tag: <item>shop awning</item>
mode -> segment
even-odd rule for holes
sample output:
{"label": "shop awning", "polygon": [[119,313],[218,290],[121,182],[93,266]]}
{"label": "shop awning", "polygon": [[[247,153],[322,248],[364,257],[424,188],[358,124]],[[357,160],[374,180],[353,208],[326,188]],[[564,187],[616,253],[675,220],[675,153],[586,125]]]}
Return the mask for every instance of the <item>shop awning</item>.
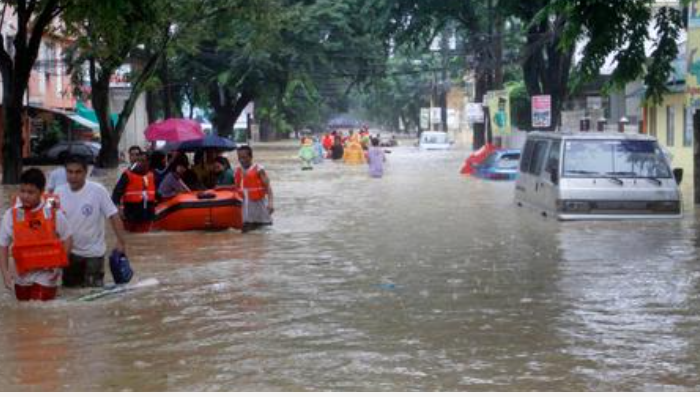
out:
{"label": "shop awning", "polygon": [[[89,108],[79,101],[76,105],[76,111],[77,115],[85,119],[98,124],[99,125],[98,119],[95,111]],[[112,121],[113,125],[116,125],[119,117],[117,113],[111,113],[110,117]]]}
{"label": "shop awning", "polygon": [[67,114],[66,116],[73,121],[78,124],[90,129],[94,131],[99,131],[99,124],[81,116],[77,114]]}

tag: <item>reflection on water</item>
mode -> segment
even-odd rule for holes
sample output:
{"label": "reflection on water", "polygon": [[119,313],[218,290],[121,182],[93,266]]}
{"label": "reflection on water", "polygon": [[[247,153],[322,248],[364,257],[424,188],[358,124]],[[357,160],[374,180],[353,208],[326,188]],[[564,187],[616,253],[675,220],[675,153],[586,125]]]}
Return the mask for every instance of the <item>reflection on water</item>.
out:
{"label": "reflection on water", "polygon": [[365,168],[326,163],[309,172],[301,172],[293,146],[256,150],[257,159],[269,169],[276,195],[275,225],[267,231],[245,235],[232,231],[211,233],[159,233],[129,236],[132,262],[140,278],[157,277],[160,287],[88,303],[70,302],[71,294],[49,304],[16,304],[7,292],[0,293],[0,390],[381,390],[696,390],[700,384],[697,246],[695,214],[674,222],[596,222],[562,223],[546,220],[513,205],[513,184],[467,179],[458,174],[465,153],[420,152],[405,146],[390,153],[386,176],[378,180],[368,178]]}

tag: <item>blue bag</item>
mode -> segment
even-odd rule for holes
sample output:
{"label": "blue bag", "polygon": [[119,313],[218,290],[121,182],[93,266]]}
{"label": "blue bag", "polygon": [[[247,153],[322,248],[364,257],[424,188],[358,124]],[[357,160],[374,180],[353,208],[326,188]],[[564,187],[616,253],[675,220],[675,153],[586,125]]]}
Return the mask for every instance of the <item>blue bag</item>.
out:
{"label": "blue bag", "polygon": [[133,276],[133,271],[131,268],[130,263],[128,259],[124,253],[120,251],[115,249],[110,256],[109,260],[110,264],[110,270],[115,283],[116,284],[125,284],[129,282]]}

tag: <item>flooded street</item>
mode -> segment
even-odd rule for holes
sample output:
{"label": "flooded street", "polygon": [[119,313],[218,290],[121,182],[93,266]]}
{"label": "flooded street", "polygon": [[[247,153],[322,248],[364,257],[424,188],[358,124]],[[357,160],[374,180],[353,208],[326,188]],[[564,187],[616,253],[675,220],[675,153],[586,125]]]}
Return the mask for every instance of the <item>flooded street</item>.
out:
{"label": "flooded street", "polygon": [[201,233],[157,233],[129,236],[130,257],[138,278],[158,278],[160,286],[92,302],[71,302],[71,291],[57,302],[18,304],[7,290],[0,293],[0,389],[6,391],[92,390],[97,391],[221,390],[242,391],[520,391],[536,390],[607,391],[700,390],[700,268],[698,264],[697,220],[686,195],[686,215],[681,221],[587,222],[558,223],[513,205],[513,182],[487,182],[459,175],[465,151],[419,153],[414,147],[399,147],[390,154],[384,179],[371,180],[365,168],[325,162],[309,173],[301,171],[294,146],[279,144],[256,151],[256,159],[268,169],[275,194],[275,225],[267,231],[243,235],[236,231]]}

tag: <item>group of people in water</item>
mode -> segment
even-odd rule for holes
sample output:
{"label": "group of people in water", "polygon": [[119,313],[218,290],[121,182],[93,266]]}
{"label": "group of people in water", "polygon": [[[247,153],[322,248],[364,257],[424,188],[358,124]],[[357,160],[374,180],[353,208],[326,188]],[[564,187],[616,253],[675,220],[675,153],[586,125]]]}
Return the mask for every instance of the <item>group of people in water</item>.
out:
{"label": "group of people in water", "polygon": [[[88,160],[81,156],[68,156],[63,166],[50,173],[49,180],[39,168],[25,169],[20,178],[19,194],[5,213],[0,224],[0,271],[5,287],[13,291],[18,301],[50,300],[56,297],[59,284],[67,288],[102,287],[104,283],[104,265],[107,248],[105,240],[105,222],[109,222],[116,238],[116,250],[125,254],[127,249],[123,231],[141,232],[149,230],[154,219],[157,202],[168,200],[182,193],[212,189],[237,189],[243,196],[243,232],[272,223],[273,195],[269,179],[263,167],[253,162],[253,149],[247,145],[236,148],[239,166],[233,169],[226,158],[215,150],[205,150],[194,154],[194,166],[190,167],[189,157],[183,152],[164,153],[156,151],[148,153],[135,145],[129,149],[130,164],[120,177],[111,195],[102,184],[88,179],[89,171]],[[10,267],[10,255],[15,260],[14,272]]]}
{"label": "group of people in water", "polygon": [[301,141],[301,147],[299,151],[299,157],[302,162],[302,170],[313,170],[313,164],[317,164],[326,159],[343,162],[351,165],[368,164],[370,177],[381,178],[384,173],[384,164],[386,160],[385,151],[380,145],[379,136],[371,136],[367,128],[363,127],[357,134],[351,129],[347,135],[334,131],[325,134],[321,137],[303,137]]}
{"label": "group of people in water", "polygon": [[[90,169],[87,158],[69,155],[63,166],[51,172],[48,179],[39,168],[29,168],[21,174],[19,192],[0,222],[0,271],[4,284],[21,301],[55,299],[59,285],[68,288],[103,287],[107,249],[105,238],[106,222],[110,225],[116,238],[116,251],[126,254],[127,249],[124,231],[143,232],[150,230],[155,218],[156,207],[159,202],[167,202],[181,194],[217,189],[232,189],[242,193],[243,233],[272,223],[273,193],[268,175],[263,167],[253,161],[253,149],[248,145],[237,147],[238,166],[234,169],[227,158],[214,148],[196,151],[191,165],[189,156],[183,152],[145,151],[136,145],[128,149],[129,165],[119,178],[111,194],[102,184],[88,179]],[[313,164],[327,158],[351,164],[368,164],[371,177],[381,178],[384,171],[385,154],[378,137],[372,137],[364,127],[359,133],[344,135],[334,131],[316,139],[304,138],[299,154],[303,169],[311,169]],[[10,265],[10,255],[15,260],[14,272]]]}
{"label": "group of people in water", "polygon": [[246,219],[244,218],[244,231],[263,225],[271,224],[270,215],[273,211],[272,200],[272,190],[269,179],[263,167],[253,163],[253,149],[248,146],[242,146],[236,149],[240,165],[234,170],[227,158],[213,148],[195,152],[193,166],[185,153],[176,151],[169,154],[157,151],[147,153],[137,146],[129,149],[130,165],[121,176],[112,193],[112,201],[123,208],[122,216],[127,230],[137,232],[148,231],[154,219],[155,209],[158,202],[166,201],[180,194],[213,189],[239,189],[243,194]]}

